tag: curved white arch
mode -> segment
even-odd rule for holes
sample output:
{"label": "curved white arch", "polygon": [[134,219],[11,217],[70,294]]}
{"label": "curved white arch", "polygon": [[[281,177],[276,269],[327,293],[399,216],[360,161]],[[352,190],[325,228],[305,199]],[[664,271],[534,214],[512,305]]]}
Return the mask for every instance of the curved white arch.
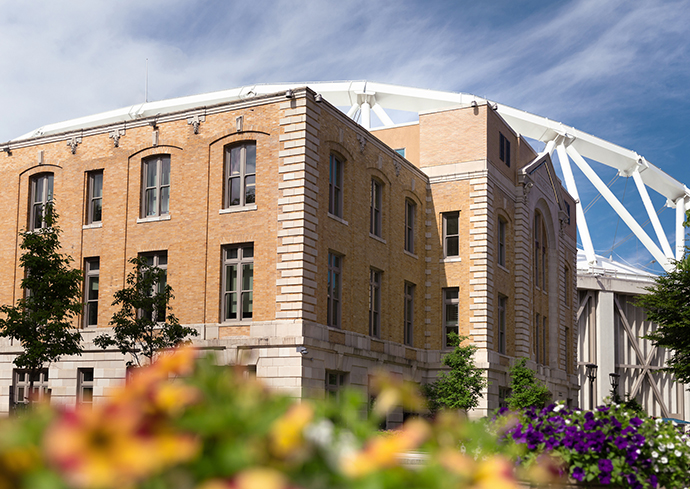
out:
{"label": "curved white arch", "polygon": [[[352,118],[359,114],[362,126],[370,130],[372,110],[385,126],[393,126],[394,122],[385,109],[391,109],[417,113],[453,107],[467,107],[473,103],[489,103],[518,134],[546,143],[546,151],[550,153],[557,150],[565,178],[566,189],[577,199],[577,187],[570,168],[570,159],[574,162],[658,262],[667,270],[672,268],[672,260],[681,258],[685,247],[683,223],[690,193],[689,189],[635,152],[556,121],[469,94],[439,91],[365,81],[340,81],[334,82],[263,84],[241,87],[223,91],[155,102],[150,102],[60,123],[48,125],[17,138],[8,144],[26,139],[106,124],[144,118],[197,107],[241,100],[307,86],[336,106],[349,108],[346,114]],[[658,244],[650,237],[601,180],[584,158],[591,159],[617,170],[621,175],[633,177],[654,229]],[[676,234],[675,254],[671,248],[647,192],[647,186],[667,198],[667,206],[676,208],[675,230]],[[577,200],[577,225],[589,265],[596,268],[597,260],[581,206]]]}

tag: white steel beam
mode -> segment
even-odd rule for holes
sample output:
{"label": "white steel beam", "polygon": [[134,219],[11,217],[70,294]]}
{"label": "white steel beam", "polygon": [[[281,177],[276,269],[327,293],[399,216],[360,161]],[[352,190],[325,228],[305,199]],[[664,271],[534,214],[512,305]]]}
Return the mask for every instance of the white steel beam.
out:
{"label": "white steel beam", "polygon": [[347,116],[350,118],[354,118],[355,115],[360,106],[357,102],[350,107],[350,108],[347,113]]}
{"label": "white steel beam", "polygon": [[639,166],[633,171],[632,175],[645,207],[650,220],[656,233],[657,237],[665,255],[669,260],[673,259],[674,255],[660,221],[651,201],[645,185],[640,176]]}
{"label": "white steel beam", "polygon": [[672,266],[667,258],[656,244],[651,239],[625,207],[620,202],[606,185],[599,177],[572,145],[566,148],[567,153],[584,174],[606,200],[609,204],[652,255],[657,262],[666,270],[670,270]]}
{"label": "white steel beam", "polygon": [[557,147],[557,152],[560,164],[563,172],[567,190],[575,200],[576,206],[576,222],[577,228],[587,260],[590,265],[596,265],[597,262],[591,238],[577,188],[568,156],[564,145],[560,143]]}
{"label": "white steel beam", "polygon": [[369,130],[371,126],[370,111],[371,107],[367,99],[361,105],[361,110],[362,108],[361,115],[362,113],[361,120],[361,124],[365,129]]}
{"label": "white steel beam", "polygon": [[383,107],[379,103],[375,103],[372,108],[372,109],[377,116],[386,127],[390,127],[395,125],[395,124],[385,111]]}
{"label": "white steel beam", "polygon": [[680,260],[683,258],[685,251],[685,231],[684,222],[686,218],[686,197],[682,197],[675,202],[676,208],[675,230],[676,232],[676,260]]}

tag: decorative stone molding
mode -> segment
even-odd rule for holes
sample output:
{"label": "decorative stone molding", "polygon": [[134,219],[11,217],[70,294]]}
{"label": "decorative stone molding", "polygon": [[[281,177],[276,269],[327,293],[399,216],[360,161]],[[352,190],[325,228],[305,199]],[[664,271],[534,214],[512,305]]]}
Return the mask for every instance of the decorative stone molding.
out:
{"label": "decorative stone molding", "polygon": [[125,135],[125,129],[123,128],[118,128],[109,133],[109,138],[113,139],[114,147],[119,147],[119,141],[121,137]]}
{"label": "decorative stone molding", "polygon": [[194,134],[198,134],[199,133],[199,129],[201,122],[205,122],[205,115],[203,115],[195,114],[195,115],[187,119],[187,121],[188,125],[192,125]]}
{"label": "decorative stone molding", "polygon": [[360,145],[360,153],[364,153],[365,145],[366,147],[367,142],[366,138],[362,135],[361,134],[357,134],[357,139]]}
{"label": "decorative stone molding", "polygon": [[71,140],[67,142],[67,146],[71,147],[71,152],[73,155],[76,154],[77,146],[82,143],[82,137],[80,136],[76,136],[71,138]]}

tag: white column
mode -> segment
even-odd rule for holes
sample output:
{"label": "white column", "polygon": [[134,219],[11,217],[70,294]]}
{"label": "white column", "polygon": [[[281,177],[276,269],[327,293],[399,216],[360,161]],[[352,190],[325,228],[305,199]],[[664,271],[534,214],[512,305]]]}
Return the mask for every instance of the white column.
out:
{"label": "white column", "polygon": [[594,404],[595,406],[602,403],[604,398],[610,394],[610,387],[609,374],[615,372],[615,349],[617,346],[615,341],[614,314],[614,292],[600,290],[598,293],[598,300],[596,312],[596,361],[592,362],[598,365]]}
{"label": "white column", "polygon": [[685,212],[686,210],[685,195],[676,201],[676,221],[675,225],[676,237],[676,260],[681,260],[683,257],[685,249],[685,228],[683,224],[685,220]]}
{"label": "white column", "polygon": [[364,101],[361,106],[361,124],[365,129],[369,130],[371,125],[370,118],[370,111],[371,107],[368,101]]}

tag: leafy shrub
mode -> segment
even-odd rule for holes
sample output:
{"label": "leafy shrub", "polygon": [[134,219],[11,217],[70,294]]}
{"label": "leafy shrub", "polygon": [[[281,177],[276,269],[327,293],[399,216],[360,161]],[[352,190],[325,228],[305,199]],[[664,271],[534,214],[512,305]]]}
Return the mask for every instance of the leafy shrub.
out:
{"label": "leafy shrub", "polygon": [[511,394],[506,400],[510,409],[521,409],[533,407],[544,407],[551,397],[549,389],[536,379],[534,371],[526,367],[526,358],[520,358],[509,371],[511,380]]}

